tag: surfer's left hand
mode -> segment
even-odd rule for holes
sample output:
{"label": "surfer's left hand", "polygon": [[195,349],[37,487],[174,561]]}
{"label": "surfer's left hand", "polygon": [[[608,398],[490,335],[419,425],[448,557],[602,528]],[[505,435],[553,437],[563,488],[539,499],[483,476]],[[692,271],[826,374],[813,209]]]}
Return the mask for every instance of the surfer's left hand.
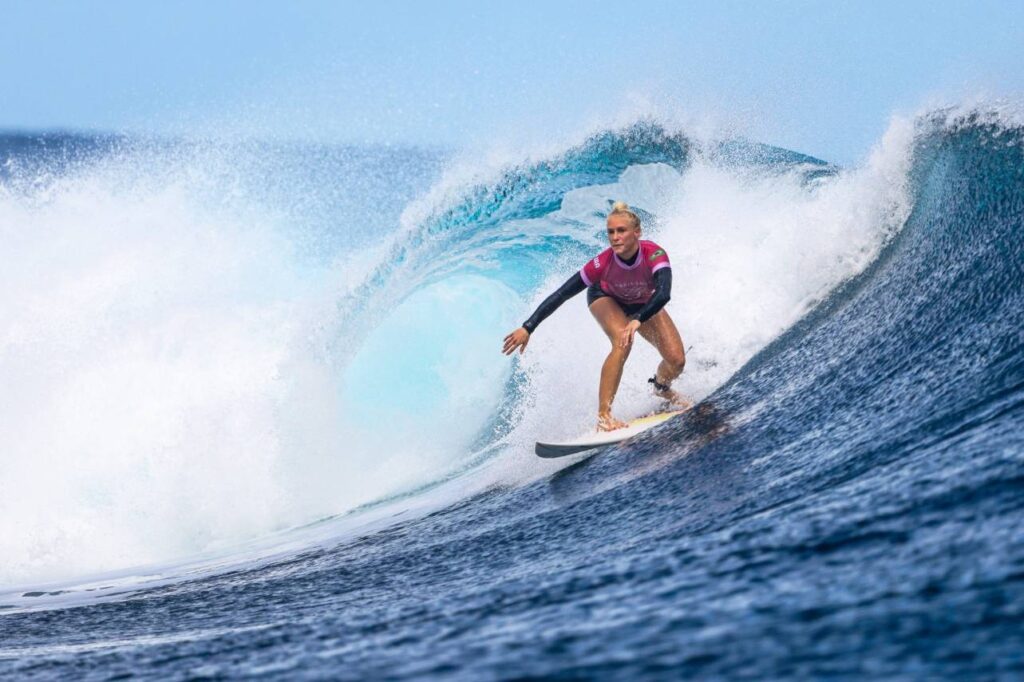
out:
{"label": "surfer's left hand", "polygon": [[502,352],[506,355],[510,355],[518,348],[521,355],[525,351],[530,338],[529,332],[525,328],[520,327],[506,336],[504,340]]}
{"label": "surfer's left hand", "polygon": [[621,333],[619,345],[622,348],[627,348],[632,344],[634,335],[641,325],[639,321],[634,319],[630,321]]}

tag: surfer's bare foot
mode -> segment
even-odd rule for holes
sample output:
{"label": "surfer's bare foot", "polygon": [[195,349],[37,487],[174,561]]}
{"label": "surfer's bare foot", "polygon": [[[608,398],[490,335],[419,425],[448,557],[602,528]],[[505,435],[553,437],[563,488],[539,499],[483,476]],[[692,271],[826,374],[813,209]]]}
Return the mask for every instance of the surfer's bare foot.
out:
{"label": "surfer's bare foot", "polygon": [[669,407],[680,410],[687,410],[693,407],[693,402],[686,397],[670,389],[662,391],[656,390],[655,395],[667,402]]}
{"label": "surfer's bare foot", "polygon": [[597,426],[598,431],[606,432],[628,427],[627,423],[617,419],[609,413],[605,415],[599,415]]}

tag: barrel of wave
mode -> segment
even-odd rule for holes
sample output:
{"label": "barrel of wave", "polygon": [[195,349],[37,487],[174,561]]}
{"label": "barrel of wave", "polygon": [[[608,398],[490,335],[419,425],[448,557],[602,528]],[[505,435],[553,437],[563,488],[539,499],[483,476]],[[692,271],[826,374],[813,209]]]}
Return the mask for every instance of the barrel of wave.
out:
{"label": "barrel of wave", "polygon": [[509,366],[495,350],[493,338],[522,307],[516,293],[502,283],[476,275],[454,276],[419,290],[407,298],[370,333],[345,370],[340,389],[343,429],[348,441],[341,457],[348,472],[358,472],[358,477],[348,477],[353,488],[347,501],[363,503],[439,479],[463,462],[502,404]]}

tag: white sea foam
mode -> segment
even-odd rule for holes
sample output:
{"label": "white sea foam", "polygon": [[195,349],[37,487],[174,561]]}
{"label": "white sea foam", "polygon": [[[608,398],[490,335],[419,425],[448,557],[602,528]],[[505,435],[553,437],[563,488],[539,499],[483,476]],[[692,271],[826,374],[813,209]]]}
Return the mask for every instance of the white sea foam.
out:
{"label": "white sea foam", "polygon": [[[464,451],[493,402],[466,395],[421,406],[397,405],[386,413],[375,396],[403,396],[402,383],[392,375],[341,374],[329,356],[339,295],[364,278],[381,251],[367,248],[354,255],[337,254],[328,267],[298,255],[288,212],[244,193],[232,159],[210,154],[166,158],[167,150],[115,158],[65,177],[14,183],[0,193],[0,383],[4,388],[0,404],[0,583],[40,582],[181,557],[343,511],[399,489],[431,480],[444,465],[429,455],[445,447]],[[451,320],[481,304],[497,316],[502,292],[448,283],[427,291],[394,313],[393,326],[427,306],[447,301]],[[428,418],[465,409],[471,418],[446,424],[443,435],[427,445],[397,438]],[[416,368],[436,378],[455,362],[449,353],[423,357]],[[376,441],[366,434],[387,421],[398,422]],[[447,348],[444,331],[429,340],[433,348]],[[403,347],[387,360],[403,362]]]}

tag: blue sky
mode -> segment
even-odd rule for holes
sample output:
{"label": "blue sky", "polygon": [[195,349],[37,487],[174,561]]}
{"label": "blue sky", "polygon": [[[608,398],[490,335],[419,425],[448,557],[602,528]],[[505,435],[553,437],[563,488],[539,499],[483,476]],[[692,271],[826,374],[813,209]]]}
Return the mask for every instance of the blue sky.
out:
{"label": "blue sky", "polygon": [[0,0],[0,129],[71,129],[264,136],[332,141],[487,147],[489,143],[567,137],[593,125],[648,111],[732,127],[752,137],[842,163],[855,163],[879,139],[893,113],[912,113],[932,103],[957,103],[981,96],[1019,101],[1024,90],[1024,2],[605,2],[262,2],[258,1],[76,2]]}

